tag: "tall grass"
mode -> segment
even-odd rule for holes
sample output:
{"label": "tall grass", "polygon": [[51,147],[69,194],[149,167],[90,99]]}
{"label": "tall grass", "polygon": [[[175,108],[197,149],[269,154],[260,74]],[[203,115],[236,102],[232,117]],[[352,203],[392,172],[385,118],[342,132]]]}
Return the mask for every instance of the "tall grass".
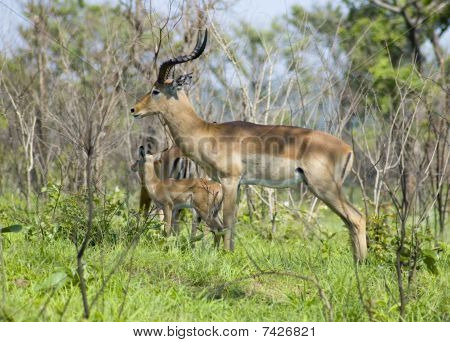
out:
{"label": "tall grass", "polygon": [[[267,221],[246,222],[245,215],[238,225],[237,249],[233,254],[212,248],[212,237],[208,237],[192,247],[188,240],[188,219],[183,224],[182,236],[163,239],[157,230],[159,224],[156,220],[147,224],[137,243],[133,246],[133,238],[137,233],[135,224],[126,224],[124,217],[135,217],[121,201],[107,222],[98,220],[98,230],[115,230],[114,238],[102,238],[98,235],[88,248],[85,258],[85,273],[91,310],[90,320],[97,321],[324,321],[332,319],[339,321],[365,321],[371,319],[381,321],[399,321],[398,298],[395,267],[389,255],[389,246],[384,247],[373,237],[367,262],[357,268],[361,294],[358,290],[355,266],[351,253],[347,232],[340,221],[327,209],[319,209],[317,224],[312,232],[286,212],[281,211],[277,216],[277,233],[269,239],[272,224]],[[44,235],[39,231],[49,229],[45,225],[58,223],[50,220],[44,222],[35,216],[20,234],[2,234],[4,275],[3,284],[5,294],[0,307],[0,320],[23,321],[81,321],[83,309],[76,271],[76,248],[71,234]],[[449,255],[447,245],[442,244],[436,263],[437,272],[433,273],[423,265],[419,268],[409,299],[405,319],[409,321],[447,321],[449,309]],[[3,210],[2,221],[15,220]],[[299,279],[303,276],[314,281]],[[101,218],[102,211],[96,211]]]}

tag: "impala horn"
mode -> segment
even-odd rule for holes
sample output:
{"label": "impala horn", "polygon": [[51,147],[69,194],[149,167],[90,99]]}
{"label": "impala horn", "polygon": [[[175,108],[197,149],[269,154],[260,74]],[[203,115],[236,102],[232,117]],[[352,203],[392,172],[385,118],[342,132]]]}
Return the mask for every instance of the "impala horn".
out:
{"label": "impala horn", "polygon": [[157,82],[163,84],[168,77],[172,69],[175,65],[187,62],[195,59],[199,57],[204,51],[206,46],[207,40],[207,31],[205,28],[203,40],[201,38],[201,33],[199,32],[196,45],[193,51],[189,55],[185,55],[179,56],[175,58],[170,59],[162,63],[160,67]]}

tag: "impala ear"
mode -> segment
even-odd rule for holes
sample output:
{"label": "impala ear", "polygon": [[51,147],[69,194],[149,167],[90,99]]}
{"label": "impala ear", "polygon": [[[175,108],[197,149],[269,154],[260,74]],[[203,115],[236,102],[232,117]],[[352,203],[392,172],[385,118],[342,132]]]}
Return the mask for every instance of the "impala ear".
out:
{"label": "impala ear", "polygon": [[139,155],[140,159],[144,159],[145,157],[145,149],[143,145],[142,144],[139,148]]}
{"label": "impala ear", "polygon": [[187,74],[183,75],[182,75],[176,78],[174,85],[177,90],[181,90],[183,87],[184,86],[188,86],[191,84],[192,80],[192,73]]}

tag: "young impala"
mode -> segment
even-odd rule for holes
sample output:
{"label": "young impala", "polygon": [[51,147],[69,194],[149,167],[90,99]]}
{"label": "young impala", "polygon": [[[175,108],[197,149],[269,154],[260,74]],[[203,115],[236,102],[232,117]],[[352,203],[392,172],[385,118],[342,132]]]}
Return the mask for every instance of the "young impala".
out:
{"label": "young impala", "polygon": [[[190,159],[183,155],[182,151],[175,145],[158,153],[158,160],[154,163],[156,175],[161,179],[171,178],[176,179],[203,178],[204,172]],[[147,213],[151,204],[151,199],[145,186],[145,182],[141,182],[139,207],[142,213]],[[196,232],[201,219],[195,210],[191,208],[192,218],[191,239],[196,240],[201,237],[196,237]],[[178,210],[174,215],[173,222],[173,230],[178,231],[179,218],[182,210]],[[147,152],[154,150],[150,143],[147,143]]]}
{"label": "young impala", "polygon": [[170,72],[176,64],[184,63],[199,57],[205,49],[208,33],[205,31],[203,40],[199,34],[196,46],[190,55],[182,56],[165,61],[160,67],[158,76],[149,93],[139,100],[131,110],[133,117],[160,114],[168,126],[176,144],[180,147],[184,154],[197,163],[214,179],[221,183],[224,193],[223,215],[225,232],[224,243],[225,249],[234,249],[234,236],[237,193],[240,184],[252,184],[278,188],[297,186],[303,181],[315,195],[324,202],[342,219],[349,229],[355,258],[362,261],[367,255],[365,218],[345,197],[342,190],[343,183],[351,169],[353,161],[352,148],[340,139],[324,132],[297,127],[276,125],[261,125],[247,122],[237,121],[222,123],[208,123],[199,117],[182,88],[188,77],[183,75],[175,80],[168,79]]}
{"label": "young impala", "polygon": [[172,217],[179,209],[186,208],[194,208],[198,214],[210,228],[212,232],[217,233],[223,231],[223,226],[218,216],[223,200],[223,194],[220,184],[203,178],[179,179],[168,178],[166,179],[160,179],[155,170],[155,165],[160,161],[155,159],[154,155],[146,154],[144,147],[140,145],[139,152],[139,158],[132,166],[132,170],[139,173],[142,183],[144,184],[149,196],[156,206],[164,210],[165,232],[167,236],[171,234],[172,230]]}

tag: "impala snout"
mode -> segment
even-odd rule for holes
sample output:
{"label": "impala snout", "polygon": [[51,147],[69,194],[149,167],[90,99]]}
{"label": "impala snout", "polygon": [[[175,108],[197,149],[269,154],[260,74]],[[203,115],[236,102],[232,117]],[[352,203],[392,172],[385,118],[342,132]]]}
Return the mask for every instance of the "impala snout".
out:
{"label": "impala snout", "polygon": [[141,118],[146,116],[151,115],[154,110],[154,105],[152,101],[151,96],[150,94],[147,94],[138,100],[130,110],[130,114],[134,117],[137,118]]}
{"label": "impala snout", "polygon": [[132,108],[131,108],[130,112],[133,117],[137,118],[139,116],[136,111],[134,107]]}
{"label": "impala snout", "polygon": [[139,110],[135,107],[131,108],[130,111],[131,115],[135,118],[139,118],[143,117],[145,113],[144,113],[140,110]]}

